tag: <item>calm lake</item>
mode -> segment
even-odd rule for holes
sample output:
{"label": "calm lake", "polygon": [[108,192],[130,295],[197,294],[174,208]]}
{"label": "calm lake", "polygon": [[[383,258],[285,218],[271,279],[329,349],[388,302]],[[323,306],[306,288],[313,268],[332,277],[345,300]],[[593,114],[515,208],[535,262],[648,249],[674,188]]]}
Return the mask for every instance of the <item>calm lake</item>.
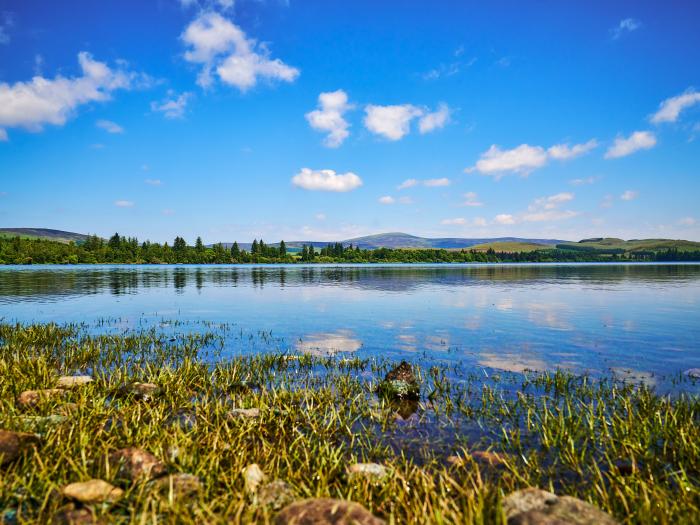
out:
{"label": "calm lake", "polygon": [[55,322],[87,323],[94,331],[154,328],[165,331],[211,330],[213,324],[227,335],[223,355],[268,351],[438,360],[490,371],[552,370],[558,367],[597,374],[613,371],[625,377],[653,383],[700,365],[700,264],[542,264],[538,265],[505,265],[163,266],[68,266],[0,267],[0,316],[7,322]]}

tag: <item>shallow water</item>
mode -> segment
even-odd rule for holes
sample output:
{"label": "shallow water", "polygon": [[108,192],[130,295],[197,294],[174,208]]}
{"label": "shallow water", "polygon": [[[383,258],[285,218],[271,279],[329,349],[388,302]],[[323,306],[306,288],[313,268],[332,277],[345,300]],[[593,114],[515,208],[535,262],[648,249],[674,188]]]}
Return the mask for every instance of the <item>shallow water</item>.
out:
{"label": "shallow water", "polygon": [[89,323],[97,331],[156,326],[163,330],[203,330],[213,323],[227,324],[224,356],[263,351],[279,351],[421,359],[447,362],[492,371],[553,370],[557,367],[600,375],[612,370],[620,375],[652,384],[700,364],[700,264],[540,264],[536,265],[480,265],[186,266],[0,266],[0,315],[5,321]]}

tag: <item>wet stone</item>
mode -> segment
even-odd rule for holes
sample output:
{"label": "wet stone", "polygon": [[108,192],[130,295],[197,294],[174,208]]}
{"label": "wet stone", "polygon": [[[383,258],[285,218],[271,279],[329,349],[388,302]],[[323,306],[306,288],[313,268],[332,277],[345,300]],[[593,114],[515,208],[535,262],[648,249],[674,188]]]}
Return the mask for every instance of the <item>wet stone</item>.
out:
{"label": "wet stone", "polygon": [[536,488],[529,488],[512,493],[506,497],[503,503],[503,509],[506,515],[508,525],[615,525],[619,523],[609,515],[596,507],[579,499],[567,496],[558,496],[552,493]]}
{"label": "wet stone", "polygon": [[287,506],[276,516],[274,521],[275,525],[384,525],[385,521],[374,516],[360,504],[348,501],[325,498],[314,498],[293,503]]}
{"label": "wet stone", "polygon": [[166,473],[166,467],[160,460],[153,455],[143,450],[134,447],[118,450],[110,453],[109,458],[110,467],[115,470],[117,479],[132,481],[136,481],[140,479],[148,480],[162,476]]}
{"label": "wet stone", "polygon": [[93,382],[93,377],[86,375],[77,375],[75,376],[62,376],[58,378],[57,383],[57,388],[62,389],[71,389],[80,387]]}
{"label": "wet stone", "polygon": [[4,465],[13,461],[20,457],[23,452],[33,446],[35,446],[40,442],[40,438],[36,434],[3,430],[0,430],[0,465]]}
{"label": "wet stone", "polygon": [[275,480],[260,487],[257,494],[257,502],[261,505],[267,506],[274,510],[279,510],[292,502],[296,499],[296,494],[289,484],[281,480]]}
{"label": "wet stone", "polygon": [[43,401],[54,400],[61,397],[65,394],[65,391],[61,389],[44,389],[40,390],[28,390],[21,393],[17,399],[17,404],[23,408],[31,408],[36,406]]}
{"label": "wet stone", "polygon": [[387,373],[383,381],[379,384],[378,391],[381,395],[391,400],[419,400],[420,396],[420,386],[411,366],[406,361],[402,361],[399,365]]}
{"label": "wet stone", "polygon": [[151,482],[152,486],[161,493],[170,494],[176,497],[185,497],[193,495],[199,492],[203,487],[199,478],[195,475],[184,473],[176,473],[178,474],[167,475],[159,478]]}
{"label": "wet stone", "polygon": [[117,501],[123,494],[122,490],[103,480],[97,479],[92,479],[88,481],[72,483],[64,487],[61,491],[62,495],[68,498],[87,504],[93,503],[112,502]]}

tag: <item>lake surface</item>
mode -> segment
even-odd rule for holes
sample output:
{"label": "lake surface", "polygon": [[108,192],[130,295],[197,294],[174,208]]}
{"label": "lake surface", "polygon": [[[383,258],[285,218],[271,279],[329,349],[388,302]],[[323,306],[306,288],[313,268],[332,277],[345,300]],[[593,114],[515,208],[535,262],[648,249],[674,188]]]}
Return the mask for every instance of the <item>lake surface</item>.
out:
{"label": "lake surface", "polygon": [[166,331],[207,330],[214,324],[226,324],[224,355],[269,351],[301,352],[324,355],[401,357],[446,362],[491,371],[553,370],[557,367],[599,374],[612,370],[623,376],[653,383],[700,365],[700,264],[543,264],[535,265],[428,265],[152,266],[0,266],[0,316],[6,322],[86,322],[95,332],[153,327]]}

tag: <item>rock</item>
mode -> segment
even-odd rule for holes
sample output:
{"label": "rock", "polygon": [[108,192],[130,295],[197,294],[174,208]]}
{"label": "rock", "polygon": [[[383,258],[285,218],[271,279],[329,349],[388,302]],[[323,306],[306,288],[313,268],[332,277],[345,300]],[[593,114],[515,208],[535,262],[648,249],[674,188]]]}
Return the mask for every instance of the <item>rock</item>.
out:
{"label": "rock", "polygon": [[369,479],[376,481],[383,479],[388,475],[388,470],[385,466],[375,463],[356,463],[349,466],[347,470],[350,477],[355,478],[360,477]]}
{"label": "rock", "polygon": [[242,408],[233,408],[228,414],[228,419],[254,419],[260,417],[260,408],[250,408],[246,409]]}
{"label": "rock", "polygon": [[685,372],[685,375],[692,379],[700,379],[700,368],[691,368]]}
{"label": "rock", "polygon": [[199,478],[191,474],[183,473],[168,475],[158,478],[150,483],[159,492],[171,494],[175,497],[186,497],[197,493],[202,490],[203,486]]}
{"label": "rock", "polygon": [[402,361],[399,365],[387,373],[383,381],[379,384],[378,391],[381,395],[389,399],[410,400],[419,400],[420,396],[420,386],[411,366],[406,361]]}
{"label": "rock", "polygon": [[147,452],[137,448],[131,448],[120,449],[109,454],[109,463],[111,468],[115,469],[117,479],[132,481],[136,481],[140,479],[148,480],[162,476],[166,473],[166,467],[158,458]]}
{"label": "rock", "polygon": [[148,401],[158,396],[162,393],[162,389],[158,386],[152,383],[145,383],[135,382],[128,385],[124,385],[119,389],[119,393],[123,396],[128,397],[133,397],[138,400]]}
{"label": "rock", "polygon": [[27,449],[32,446],[36,446],[40,441],[39,435],[29,433],[0,430],[0,466],[11,462],[15,460]]}
{"label": "rock", "polygon": [[62,376],[58,378],[57,384],[57,388],[62,389],[71,389],[86,385],[94,381],[91,376],[83,375],[79,375],[77,376]]}
{"label": "rock", "polygon": [[353,502],[327,498],[314,498],[293,503],[287,506],[276,516],[274,521],[275,525],[385,525],[385,521],[378,518],[373,515],[361,505]]}
{"label": "rock", "polygon": [[267,506],[275,510],[279,510],[292,502],[296,499],[296,494],[289,484],[281,480],[275,480],[260,487],[257,496],[257,502],[261,505]]}
{"label": "rock", "polygon": [[567,496],[557,496],[552,493],[536,488],[529,488],[512,493],[506,497],[503,503],[503,508],[509,525],[615,525],[619,523],[606,513],[594,506],[579,499]]}
{"label": "rock", "polygon": [[62,495],[80,502],[88,504],[91,503],[114,502],[121,498],[123,491],[107,482],[99,479],[92,479],[88,481],[72,483],[64,487],[61,491]]}
{"label": "rock", "polygon": [[506,464],[507,460],[506,456],[490,451],[480,451],[479,450],[471,452],[471,457],[477,462],[490,465],[491,466],[501,466]]}
{"label": "rock", "polygon": [[261,483],[265,481],[266,477],[262,470],[258,464],[250,464],[244,468],[242,473],[244,480],[244,485],[246,493],[250,495],[255,495]]}
{"label": "rock", "polygon": [[23,392],[18,396],[17,401],[18,405],[23,408],[31,408],[36,406],[41,402],[55,399],[61,397],[65,394],[65,391],[61,389],[43,389],[41,390],[28,390]]}
{"label": "rock", "polygon": [[61,509],[57,514],[52,521],[52,525],[93,525],[100,522],[96,521],[94,516],[91,510],[87,508],[76,508],[75,504],[71,503]]}

